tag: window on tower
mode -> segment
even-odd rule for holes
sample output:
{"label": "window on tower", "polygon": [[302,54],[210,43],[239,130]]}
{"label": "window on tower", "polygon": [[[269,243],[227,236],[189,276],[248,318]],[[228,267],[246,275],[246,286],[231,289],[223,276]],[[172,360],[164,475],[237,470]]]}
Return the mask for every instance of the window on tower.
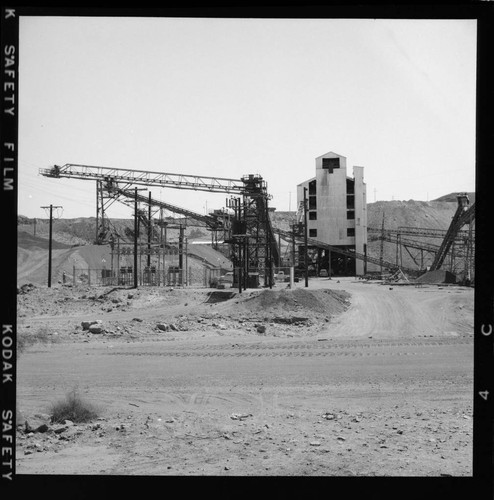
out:
{"label": "window on tower", "polygon": [[322,161],[322,169],[326,169],[330,172],[328,173],[333,173],[333,170],[336,169],[340,168],[340,158],[323,158]]}

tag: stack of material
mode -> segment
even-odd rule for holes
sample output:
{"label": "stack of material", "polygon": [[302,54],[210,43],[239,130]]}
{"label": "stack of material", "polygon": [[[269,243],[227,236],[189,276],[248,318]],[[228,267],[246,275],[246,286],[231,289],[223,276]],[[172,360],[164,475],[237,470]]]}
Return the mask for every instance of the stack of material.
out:
{"label": "stack of material", "polygon": [[446,283],[456,283],[456,276],[452,273],[448,271],[439,269],[440,270],[431,271],[427,272],[415,280],[416,283],[441,284]]}

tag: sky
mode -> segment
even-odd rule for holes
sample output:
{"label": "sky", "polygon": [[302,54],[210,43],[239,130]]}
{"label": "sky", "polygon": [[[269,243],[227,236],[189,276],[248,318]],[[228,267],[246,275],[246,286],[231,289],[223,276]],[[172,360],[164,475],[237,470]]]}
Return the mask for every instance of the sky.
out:
{"label": "sky", "polygon": [[[452,192],[475,191],[476,24],[476,20],[265,19],[69,17],[20,17],[19,78],[19,150],[18,215],[46,218],[44,207],[51,204],[64,207],[57,213],[64,218],[96,216],[96,182],[87,180],[46,178],[38,170],[68,163],[127,169],[238,179],[250,173],[262,175],[272,199],[270,205],[280,211],[297,210],[296,185],[315,175],[315,158],[331,151],[347,158],[347,176],[353,176],[352,166],[363,166],[368,203],[384,200],[431,200]],[[152,187],[152,197],[202,214],[225,206],[227,194]],[[108,217],[130,218],[133,209],[117,201],[108,210]]]}

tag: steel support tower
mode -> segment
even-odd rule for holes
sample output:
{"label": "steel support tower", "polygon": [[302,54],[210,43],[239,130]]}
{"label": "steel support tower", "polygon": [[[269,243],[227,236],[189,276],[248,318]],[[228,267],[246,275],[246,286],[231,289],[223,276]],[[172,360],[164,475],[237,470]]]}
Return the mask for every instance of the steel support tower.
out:
{"label": "steel support tower", "polygon": [[232,244],[232,258],[234,267],[245,270],[246,274],[253,272],[266,276],[271,273],[272,265],[278,266],[280,259],[279,251],[269,216],[267,185],[261,176],[251,174],[238,179],[177,174],[139,170],[122,169],[74,164],[66,164],[62,166],[56,165],[51,168],[38,170],[42,176],[56,178],[69,178],[96,181],[97,191],[97,232],[96,243],[109,242],[111,231],[105,210],[116,200],[129,204],[135,197],[129,187],[137,185],[233,194],[241,198],[244,209],[239,208],[233,220],[225,227],[224,220],[210,216],[204,216],[182,208],[137,195],[139,200],[159,208],[164,208],[202,221],[212,230],[222,229],[227,235],[226,240]]}

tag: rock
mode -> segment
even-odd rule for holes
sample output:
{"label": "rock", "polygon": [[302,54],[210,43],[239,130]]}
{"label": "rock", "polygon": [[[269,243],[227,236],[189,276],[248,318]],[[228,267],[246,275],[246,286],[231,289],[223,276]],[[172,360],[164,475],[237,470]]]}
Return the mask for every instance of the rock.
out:
{"label": "rock", "polygon": [[167,324],[163,323],[158,323],[155,327],[162,331],[167,331],[169,330],[169,326]]}
{"label": "rock", "polygon": [[310,446],[316,446],[316,447],[321,445],[322,444],[318,441],[311,441],[310,444]]}
{"label": "rock", "polygon": [[[91,320],[89,321],[85,321],[81,322],[81,327],[82,325],[83,330],[88,330],[92,333],[101,333],[103,326],[102,321],[100,320]],[[101,332],[96,330],[101,329]]]}
{"label": "rock", "polygon": [[174,331],[178,331],[178,327],[174,324],[170,324],[169,326],[170,330]]}
{"label": "rock", "polygon": [[100,334],[104,332],[102,325],[98,324],[94,324],[89,327],[89,332],[93,334]]}
{"label": "rock", "polygon": [[252,414],[239,414],[233,413],[230,418],[234,420],[244,420],[247,418],[252,416]]}
{"label": "rock", "polygon": [[69,427],[74,426],[74,422],[70,420],[66,419],[64,422],[64,426],[65,425]]}
{"label": "rock", "polygon": [[140,322],[144,321],[140,318],[135,317],[135,318],[132,319],[132,321]]}
{"label": "rock", "polygon": [[257,332],[262,334],[266,332],[266,326],[264,325],[258,325],[256,328]]}
{"label": "rock", "polygon": [[42,424],[33,431],[35,432],[44,433],[48,431],[49,429],[48,425],[44,424]]}

